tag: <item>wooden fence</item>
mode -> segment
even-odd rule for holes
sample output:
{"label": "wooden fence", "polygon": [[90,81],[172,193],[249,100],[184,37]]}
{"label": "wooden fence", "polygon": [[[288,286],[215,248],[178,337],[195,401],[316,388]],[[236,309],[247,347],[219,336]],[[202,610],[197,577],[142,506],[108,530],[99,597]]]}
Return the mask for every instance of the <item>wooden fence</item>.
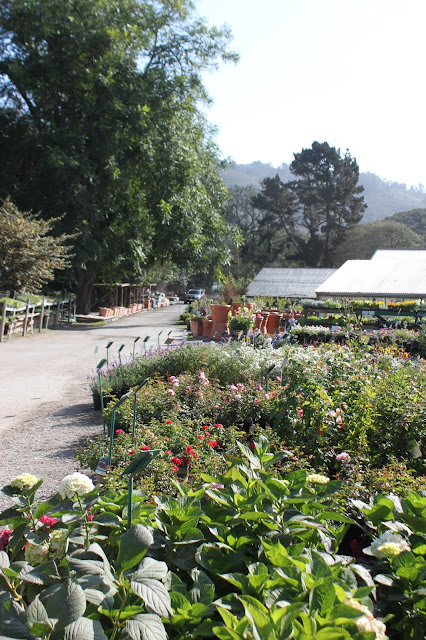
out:
{"label": "wooden fence", "polygon": [[20,334],[24,336],[28,333],[40,332],[44,329],[51,328],[56,328],[59,324],[64,322],[71,323],[75,318],[75,299],[71,298],[58,301],[53,301],[43,298],[38,303],[31,303],[29,298],[26,303],[22,301],[22,306],[16,307],[7,305],[7,299],[3,300],[1,308],[0,329],[0,342],[3,342],[6,337],[9,338],[15,334]]}

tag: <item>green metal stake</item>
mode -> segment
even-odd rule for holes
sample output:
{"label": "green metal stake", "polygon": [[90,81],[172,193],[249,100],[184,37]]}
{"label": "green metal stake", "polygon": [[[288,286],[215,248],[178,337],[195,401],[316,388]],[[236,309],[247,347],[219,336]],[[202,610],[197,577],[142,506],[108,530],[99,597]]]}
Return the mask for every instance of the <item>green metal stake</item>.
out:
{"label": "green metal stake", "polygon": [[119,348],[118,350],[118,354],[120,367],[122,366],[121,356],[121,352],[125,345],[126,344],[122,344]]}
{"label": "green metal stake", "polygon": [[132,437],[132,442],[133,440],[135,435],[136,415],[137,396],[137,392],[148,382],[150,378],[148,376],[134,391],[134,397],[133,416]]}
{"label": "green metal stake", "polygon": [[164,332],[161,330],[158,335],[157,339],[158,343],[158,348],[160,344],[160,335]]}
{"label": "green metal stake", "polygon": [[140,337],[136,337],[133,342],[133,352],[132,356],[134,359],[135,355],[135,346],[136,342],[140,339]]}
{"label": "green metal stake", "polygon": [[146,336],[143,341],[144,345],[144,354],[146,357],[146,344],[147,342],[150,338],[150,336]]}
{"label": "green metal stake", "polygon": [[112,414],[110,432],[109,456],[108,457],[108,465],[111,465],[113,446],[115,427],[116,410],[130,397],[130,391],[122,396],[114,406],[112,410]]}
{"label": "green metal stake", "polygon": [[107,363],[107,359],[104,358],[99,362],[97,366],[98,375],[98,379],[100,394],[101,410],[102,414],[103,428],[104,435],[105,433],[105,428],[104,407],[104,403],[102,385],[102,379],[101,370],[103,366]]}
{"label": "green metal stake", "polygon": [[265,374],[266,383],[265,386],[265,393],[268,393],[268,386],[269,376],[272,371],[275,367],[277,365],[273,364],[268,369]]}
{"label": "green metal stake", "polygon": [[113,341],[109,341],[106,346],[106,356],[107,366],[109,363],[109,356],[108,351],[111,346],[113,343]]}
{"label": "green metal stake", "polygon": [[123,472],[122,475],[129,475],[128,488],[128,511],[127,528],[131,528],[132,524],[133,494],[133,478],[136,473],[139,473],[145,469],[160,451],[159,449],[143,451],[137,455]]}

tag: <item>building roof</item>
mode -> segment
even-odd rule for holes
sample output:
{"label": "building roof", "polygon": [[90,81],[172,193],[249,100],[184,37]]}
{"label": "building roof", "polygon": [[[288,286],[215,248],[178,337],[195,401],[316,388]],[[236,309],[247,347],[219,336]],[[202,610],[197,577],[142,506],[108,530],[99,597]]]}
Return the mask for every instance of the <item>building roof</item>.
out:
{"label": "building roof", "polygon": [[382,258],[377,258],[373,260],[349,260],[323,283],[316,288],[316,295],[341,296],[407,297],[422,298],[426,297],[426,260],[394,260]]}
{"label": "building roof", "polygon": [[390,260],[388,259],[401,261],[402,260],[426,260],[426,250],[408,249],[378,249],[373,255],[371,260],[385,259]]}
{"label": "building roof", "polygon": [[251,297],[258,296],[298,298],[315,298],[315,289],[336,272],[336,269],[304,268],[263,268],[256,276],[253,281],[249,284],[246,295]]}

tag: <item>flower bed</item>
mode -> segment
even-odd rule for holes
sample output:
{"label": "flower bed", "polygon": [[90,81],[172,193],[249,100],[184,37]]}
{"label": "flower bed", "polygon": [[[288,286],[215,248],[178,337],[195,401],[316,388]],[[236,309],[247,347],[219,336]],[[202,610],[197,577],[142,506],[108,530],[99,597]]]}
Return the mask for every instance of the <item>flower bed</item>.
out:
{"label": "flower bed", "polygon": [[302,469],[281,475],[277,466],[287,455],[285,451],[272,451],[267,438],[259,437],[250,449],[237,442],[237,450],[223,474],[212,476],[204,473],[196,489],[177,484],[178,496],[156,495],[154,504],[141,493],[134,495],[133,509],[129,511],[127,493],[116,489],[94,488],[89,478],[75,473],[63,480],[55,497],[39,504],[35,495],[42,482],[28,474],[14,479],[3,491],[13,499],[13,506],[0,515],[0,525],[9,525],[0,532],[0,633],[6,638],[91,638],[124,640],[142,638],[179,640],[183,638],[260,639],[302,638],[371,640],[422,639],[426,630],[423,586],[426,569],[426,538],[424,528],[426,498],[414,492],[402,499],[377,495],[370,503],[357,502],[358,522],[334,508],[341,482]]}

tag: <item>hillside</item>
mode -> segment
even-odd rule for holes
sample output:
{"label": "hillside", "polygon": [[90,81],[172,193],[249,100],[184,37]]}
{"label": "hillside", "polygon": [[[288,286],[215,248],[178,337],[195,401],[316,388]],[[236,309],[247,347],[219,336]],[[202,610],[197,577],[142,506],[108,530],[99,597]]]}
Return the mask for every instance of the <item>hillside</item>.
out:
{"label": "hillside", "polygon": [[[361,222],[365,223],[383,219],[396,213],[409,211],[409,210],[426,208],[426,191],[415,188],[407,189],[406,185],[395,182],[391,182],[383,180],[373,173],[360,173],[360,183],[364,188],[364,197],[368,207]],[[260,162],[254,162],[250,164],[235,164],[229,167],[224,175],[224,180],[229,187],[236,186],[250,186],[259,187],[261,181],[266,177],[271,177],[278,174],[284,182],[293,179],[288,165],[284,163],[276,168],[271,165]]]}

